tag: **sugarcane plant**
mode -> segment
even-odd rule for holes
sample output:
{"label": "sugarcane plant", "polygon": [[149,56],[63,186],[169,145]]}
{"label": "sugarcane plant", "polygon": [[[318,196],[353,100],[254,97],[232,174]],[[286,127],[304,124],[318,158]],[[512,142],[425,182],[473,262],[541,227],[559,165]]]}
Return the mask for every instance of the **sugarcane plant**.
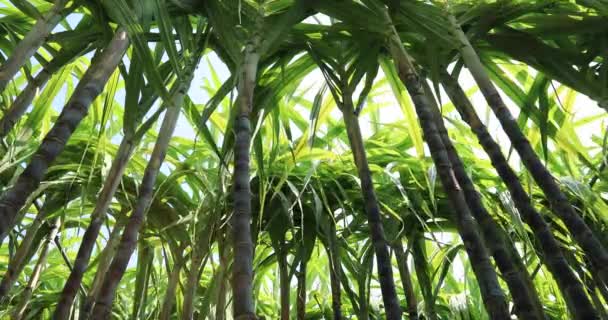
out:
{"label": "sugarcane plant", "polygon": [[604,0],[465,1],[295,0],[101,0],[10,0],[0,6],[0,318],[15,319],[511,319],[608,319],[608,179],[608,116],[608,3]]}
{"label": "sugarcane plant", "polygon": [[[373,52],[369,52],[366,56],[355,60],[349,67],[346,58],[340,57],[334,61],[323,61],[311,45],[311,55],[317,60],[336,103],[343,115],[344,121],[353,155],[361,183],[361,190],[366,206],[367,217],[375,253],[383,297],[388,319],[401,319],[401,311],[396,292],[390,260],[390,256],[383,229],[378,202],[374,191],[373,182],[366,155],[362,136],[357,117],[363,107],[366,96],[370,89],[379,67]],[[356,106],[353,100],[353,91],[364,76],[367,78]],[[373,47],[373,43],[363,41],[359,48],[369,45]],[[332,70],[332,66],[337,69]]]}

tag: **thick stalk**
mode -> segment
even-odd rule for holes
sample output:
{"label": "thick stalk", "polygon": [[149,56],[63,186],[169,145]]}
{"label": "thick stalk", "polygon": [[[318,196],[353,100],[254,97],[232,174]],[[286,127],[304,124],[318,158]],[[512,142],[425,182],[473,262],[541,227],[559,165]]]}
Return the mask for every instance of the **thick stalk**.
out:
{"label": "thick stalk", "polygon": [[459,49],[465,64],[471,73],[493,112],[496,116],[524,164],[549,201],[552,211],[560,217],[574,238],[599,271],[598,275],[604,282],[608,282],[608,252],[579,215],[575,211],[562,191],[555,179],[535,153],[527,138],[520,129],[485,70],[483,64],[464,33],[458,24],[454,16],[450,15],[449,19],[452,26],[452,30],[459,43]]}
{"label": "thick stalk", "polygon": [[[437,127],[457,180],[461,185],[466,202],[471,212],[478,223],[486,244],[496,264],[509,288],[513,300],[515,313],[522,319],[545,319],[545,317],[540,300],[525,266],[512,243],[507,241],[504,235],[504,231],[499,227],[483,204],[480,196],[466,171],[463,163],[449,136],[440,112],[432,97],[429,97],[434,110]],[[425,90],[428,95],[430,89],[425,83]]]}
{"label": "thick stalk", "polygon": [[6,137],[20,118],[24,115],[36,95],[45,85],[52,76],[56,72],[72,60],[71,59],[86,48],[89,44],[84,44],[71,49],[66,49],[59,52],[57,57],[50,62],[38,73],[34,79],[27,84],[0,120],[0,139]]}
{"label": "thick stalk", "polygon": [[410,320],[418,320],[417,303],[416,295],[414,290],[408,265],[407,264],[407,254],[406,254],[400,239],[398,239],[393,245],[392,247],[395,253],[401,280],[407,304],[407,313]]}
{"label": "thick stalk", "polygon": [[307,262],[305,259],[301,259],[299,266],[299,269],[297,273],[297,320],[304,320],[306,315],[306,298],[307,300],[306,291],[306,278]]}
{"label": "thick stalk", "polygon": [[411,59],[403,46],[396,30],[392,24],[387,10],[385,16],[392,30],[389,42],[389,48],[399,74],[400,79],[405,86],[414,104],[424,135],[425,140],[428,146],[444,189],[453,207],[454,219],[466,250],[473,270],[476,275],[486,309],[491,319],[511,319],[504,294],[498,282],[498,278],[492,265],[490,259],[464,197],[460,186],[457,181],[444,145],[436,126],[432,108],[428,100],[423,87],[422,80],[417,74]]}
{"label": "thick stalk", "polygon": [[92,319],[108,319],[111,312],[112,303],[115,295],[116,289],[126,269],[131,256],[136,247],[140,229],[144,222],[145,215],[151,203],[155,184],[160,168],[164,160],[170,140],[174,132],[184,98],[192,80],[194,69],[198,59],[194,59],[193,64],[186,67],[184,77],[178,84],[168,107],[159,132],[157,140],[144,173],[139,192],[137,203],[128,221],[122,236],[117,251],[109,268],[92,313]]}
{"label": "thick stalk", "polygon": [[108,269],[118,245],[120,238],[121,232],[127,219],[121,219],[116,222],[110,234],[109,238],[103,250],[100,255],[97,266],[97,271],[95,275],[89,291],[82,305],[80,312],[80,320],[88,319],[91,311]]}
{"label": "thick stalk", "polygon": [[58,217],[53,224],[52,228],[49,233],[42,246],[42,250],[39,256],[38,261],[32,273],[28,282],[21,295],[19,304],[15,308],[11,318],[17,320],[21,320],[29,303],[34,290],[37,286],[42,272],[46,264],[47,257],[50,250],[51,244],[58,232],[60,225],[60,220]]}
{"label": "thick stalk", "polygon": [[126,31],[119,29],[105,49],[94,58],[88,70],[82,78],[68,102],[57,119],[56,123],[46,136],[24,171],[19,177],[14,185],[4,193],[0,199],[0,243],[11,229],[18,212],[25,203],[29,195],[37,188],[44,177],[49,167],[63,150],[68,140],[81,121],[85,117],[92,102],[102,91],[108,79],[120,62],[128,46],[129,42]]}
{"label": "thick stalk", "polygon": [[24,64],[31,58],[45,41],[52,31],[63,18],[62,12],[69,0],[56,0],[51,10],[41,17],[38,20],[31,30],[26,35],[16,46],[13,50],[10,56],[0,68],[0,93],[3,92],[7,85],[19,71]]}
{"label": "thick stalk", "polygon": [[180,273],[183,266],[186,260],[186,257],[179,257],[177,261],[175,261],[173,269],[170,273],[166,290],[161,308],[160,314],[158,320],[169,320],[171,315],[175,299],[175,292],[177,287],[179,283]]}
{"label": "thick stalk", "polygon": [[36,235],[40,228],[46,217],[46,212],[41,212],[36,217],[30,225],[29,225],[25,235],[16,252],[10,260],[6,271],[0,283],[0,301],[3,301],[26,265],[25,260],[31,249]]}
{"label": "thick stalk", "polygon": [[347,93],[342,96],[344,103],[342,107],[342,112],[351,148],[361,183],[361,189],[365,206],[373,246],[376,257],[378,275],[387,319],[401,319],[401,310],[394,283],[391,260],[382,224],[380,212],[367,159],[360,128],[358,120],[354,113],[354,109],[351,98]]}
{"label": "thick stalk", "polygon": [[569,266],[559,244],[551,232],[549,226],[533,206],[530,198],[523,187],[517,175],[510,166],[499,145],[494,140],[476,113],[474,108],[463,89],[454,78],[444,71],[441,76],[443,87],[463,119],[477,136],[478,141],[489,157],[494,167],[508,189],[515,206],[524,221],[529,225],[537,240],[541,254],[542,259],[558,284],[570,311],[575,319],[583,319],[593,313],[593,307],[585,293],[583,286]]}
{"label": "thick stalk", "polygon": [[234,185],[233,190],[234,212],[232,223],[234,258],[232,274],[232,284],[234,316],[236,320],[242,320],[255,319],[255,312],[252,288],[253,276],[252,266],[254,249],[251,234],[251,198],[249,168],[250,155],[249,154],[251,135],[250,113],[253,107],[253,98],[258,64],[260,57],[257,51],[259,43],[258,37],[254,36],[253,40],[245,47],[243,64],[238,86],[239,95],[238,100],[238,113],[234,125],[235,137],[234,154]]}
{"label": "thick stalk", "polygon": [[83,236],[74,264],[74,266],[65,284],[53,317],[55,319],[68,319],[70,314],[71,307],[85,272],[102,225],[106,217],[106,213],[111,205],[114,194],[118,187],[127,164],[135,147],[132,137],[125,136],[120,145],[101,192],[98,197],[95,208],[91,216],[91,220]]}

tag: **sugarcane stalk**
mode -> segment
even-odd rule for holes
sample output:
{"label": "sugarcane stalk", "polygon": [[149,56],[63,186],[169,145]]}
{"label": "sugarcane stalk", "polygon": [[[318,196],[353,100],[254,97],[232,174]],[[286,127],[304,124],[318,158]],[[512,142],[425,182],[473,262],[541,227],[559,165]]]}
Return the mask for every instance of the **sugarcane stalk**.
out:
{"label": "sugarcane stalk", "polygon": [[480,144],[490,159],[493,166],[507,187],[512,200],[523,220],[529,225],[535,236],[541,253],[541,258],[555,279],[561,291],[569,309],[575,318],[584,318],[587,314],[591,314],[593,307],[585,293],[583,286],[570,267],[558,242],[551,232],[550,227],[533,205],[530,198],[502,152],[500,146],[494,140],[477,114],[471,102],[462,88],[455,79],[444,70],[441,74],[441,80],[444,88],[462,118],[476,135]]}
{"label": "sugarcane stalk", "polygon": [[16,221],[16,216],[30,194],[35,191],[44,177],[48,169],[65,147],[69,138],[86,115],[93,100],[100,94],[109,78],[120,62],[128,46],[129,41],[125,30],[119,28],[108,45],[103,51],[96,54],[88,70],[82,78],[68,102],[57,119],[56,123],[46,136],[27,166],[14,185],[4,192],[0,198],[0,244]]}
{"label": "sugarcane stalk", "polygon": [[479,233],[463,194],[461,187],[456,178],[445,147],[436,126],[431,106],[423,87],[422,78],[418,75],[411,58],[405,49],[393,24],[387,9],[383,12],[389,29],[388,40],[389,51],[394,61],[400,79],[405,86],[414,104],[424,135],[425,140],[428,146],[444,189],[453,207],[454,219],[466,250],[473,270],[476,275],[486,310],[492,319],[511,319],[508,309],[505,296],[498,282],[498,278],[490,260],[488,252]]}
{"label": "sugarcane stalk", "polygon": [[479,57],[453,15],[449,15],[448,19],[451,25],[452,32],[458,42],[458,47],[465,65],[468,68],[493,112],[498,119],[504,131],[507,135],[524,164],[537,184],[546,196],[552,210],[564,223],[573,237],[583,250],[597,269],[598,275],[604,282],[608,282],[608,252],[586,224],[581,216],[577,214],[565,195],[552,175],[534,151],[530,143],[509,111],[485,69]]}
{"label": "sugarcane stalk", "polygon": [[251,123],[250,114],[253,109],[253,98],[256,81],[258,64],[260,57],[258,50],[260,41],[259,34],[254,34],[245,48],[242,69],[238,85],[238,106],[237,115],[234,125],[235,140],[234,151],[234,184],[233,189],[234,213],[232,219],[232,234],[234,260],[232,270],[232,283],[234,316],[236,320],[255,320],[255,312],[253,296],[253,271],[252,267],[254,250],[251,235],[251,197],[249,169],[250,165]]}
{"label": "sugarcane stalk", "polygon": [[101,288],[92,312],[92,319],[105,319],[109,318],[113,301],[118,284],[124,273],[131,256],[136,247],[140,229],[144,222],[146,212],[151,204],[156,180],[167,151],[170,140],[174,132],[183,102],[194,75],[194,68],[198,63],[200,55],[191,59],[184,71],[183,78],[176,84],[172,99],[168,103],[167,110],[162,123],[157,140],[144,174],[138,195],[137,203],[125,227],[117,250]]}
{"label": "sugarcane stalk", "polygon": [[30,302],[33,292],[38,285],[38,282],[46,264],[46,260],[51,247],[51,243],[55,238],[59,230],[61,222],[59,218],[56,218],[49,233],[42,246],[42,250],[39,256],[38,261],[31,274],[28,282],[22,293],[18,304],[14,310],[11,318],[17,320],[21,320],[23,317],[27,307]]}

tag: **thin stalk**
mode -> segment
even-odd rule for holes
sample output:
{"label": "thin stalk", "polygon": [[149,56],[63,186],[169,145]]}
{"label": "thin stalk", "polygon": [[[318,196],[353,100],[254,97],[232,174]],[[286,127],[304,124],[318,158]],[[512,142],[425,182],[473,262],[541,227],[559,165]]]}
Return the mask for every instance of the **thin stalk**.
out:
{"label": "thin stalk", "polygon": [[226,308],[227,282],[229,263],[229,246],[226,245],[227,240],[225,235],[222,235],[218,243],[218,249],[221,253],[219,258],[220,268],[221,269],[217,270],[218,274],[217,276],[220,282],[216,300],[216,304],[215,317],[216,320],[224,320],[226,317]]}
{"label": "thin stalk", "polygon": [[584,282],[588,293],[592,300],[594,305],[598,312],[600,319],[604,320],[608,319],[608,313],[606,312],[606,308],[602,302],[599,296],[600,293],[593,278],[586,275],[584,275]]}
{"label": "thin stalk", "polygon": [[307,298],[306,293],[306,277],[307,263],[306,259],[302,259],[299,265],[299,269],[297,273],[297,320],[304,320],[306,315],[306,302]]}
{"label": "thin stalk", "polygon": [[284,243],[280,246],[282,247],[277,254],[278,264],[279,268],[280,296],[280,303],[281,307],[280,312],[281,316],[280,317],[281,320],[290,320],[290,288],[289,269],[287,259],[287,255],[284,249]]}
{"label": "thin stalk", "polygon": [[95,275],[89,291],[82,305],[80,312],[80,320],[88,319],[91,311],[104,279],[107,271],[111,262],[120,240],[121,232],[126,222],[126,219],[120,219],[115,224],[111,232],[108,240],[103,250],[100,255],[97,266],[97,271]]}
{"label": "thin stalk", "polygon": [[15,308],[11,318],[17,320],[22,319],[32,296],[33,292],[36,288],[42,272],[46,264],[46,260],[51,247],[51,243],[58,233],[61,221],[58,217],[53,224],[49,233],[42,246],[42,250],[39,256],[38,261],[32,273],[28,282],[21,295],[19,304]]}
{"label": "thin stalk", "polygon": [[558,242],[551,232],[550,227],[534,207],[529,196],[523,187],[517,175],[510,166],[499,145],[493,139],[477,114],[471,102],[457,80],[443,70],[441,77],[443,87],[463,119],[477,136],[478,141],[489,157],[493,166],[505,184],[516,208],[523,219],[530,227],[536,237],[541,254],[541,258],[549,270],[559,286],[570,311],[575,318],[582,319],[592,312],[593,306],[586,295],[582,284],[569,266]]}
{"label": "thin stalk", "polygon": [[587,290],[595,286],[596,290],[606,303],[605,304],[599,303],[595,303],[596,300],[599,300],[599,296],[596,293],[590,294],[593,300],[596,308],[599,314],[603,316],[604,314],[608,315],[608,303],[608,287],[597,277],[592,276],[597,273],[594,267],[590,262],[589,259],[585,259],[585,264],[586,268],[591,276],[590,278],[585,274],[583,277],[583,281]]}
{"label": "thin stalk", "polygon": [[234,317],[238,320],[244,320],[255,319],[255,310],[253,296],[253,268],[252,270],[254,248],[251,235],[251,194],[249,177],[250,163],[251,124],[250,114],[253,108],[253,100],[258,64],[260,57],[258,50],[259,44],[259,35],[255,34],[245,48],[243,64],[238,86],[239,95],[237,117],[234,123],[235,142],[234,149],[233,197],[234,205],[234,213],[232,219],[232,234],[234,253],[233,251],[234,260],[232,268],[232,285]]}
{"label": "thin stalk", "polygon": [[416,295],[414,290],[408,265],[407,264],[407,255],[403,247],[403,244],[399,238],[392,246],[395,253],[396,258],[402,284],[407,305],[407,313],[410,320],[418,320],[417,304],[417,300]]}
{"label": "thin stalk", "polygon": [[145,215],[152,201],[155,183],[161,166],[164,160],[170,140],[174,132],[184,98],[192,80],[195,67],[199,59],[193,58],[192,65],[188,65],[184,71],[183,79],[177,84],[161,126],[157,140],[144,173],[141,185],[139,190],[137,203],[129,219],[124,231],[116,253],[109,268],[92,313],[92,319],[109,319],[112,304],[118,284],[124,273],[131,256],[136,247],[140,229],[144,223]]}
{"label": "thin stalk", "polygon": [[31,58],[45,41],[52,31],[63,18],[62,12],[69,0],[56,0],[50,11],[38,19],[34,26],[16,46],[13,50],[9,58],[0,67],[0,93],[4,91],[7,85],[14,77],[25,63]]}
{"label": "thin stalk", "polygon": [[133,303],[131,319],[145,319],[145,313],[149,282],[154,261],[154,248],[147,243],[144,239],[139,239],[138,243],[137,258],[137,262],[135,282],[133,289],[134,303]]}
{"label": "thin stalk", "polygon": [[413,257],[414,267],[420,288],[423,297],[425,314],[431,320],[437,320],[438,318],[436,310],[436,300],[433,293],[432,284],[429,267],[424,236],[421,230],[416,230],[409,240],[411,243],[411,250]]}
{"label": "thin stalk", "polygon": [[178,257],[174,264],[173,269],[170,273],[161,308],[160,314],[158,319],[162,320],[166,320],[170,319],[172,309],[174,304],[175,298],[175,294],[177,287],[179,283],[180,273],[183,266],[186,261],[186,257]]}
{"label": "thin stalk", "polygon": [[85,117],[92,102],[102,91],[108,79],[120,62],[128,46],[129,41],[125,30],[119,29],[103,52],[96,54],[89,68],[82,78],[68,102],[57,119],[54,126],[48,133],[40,146],[31,159],[28,165],[12,187],[3,193],[0,200],[0,243],[12,228],[15,218],[31,193],[35,191],[44,177],[49,167],[66,146],[68,140],[81,121]]}
{"label": "thin stalk", "polygon": [[355,163],[358,171],[358,175],[361,182],[361,190],[367,214],[368,223],[377,263],[377,268],[386,315],[387,319],[401,319],[401,310],[395,287],[390,256],[382,224],[380,212],[373,184],[373,181],[369,167],[358,120],[354,112],[354,107],[350,93],[345,93],[342,98],[343,100],[342,113]]}
{"label": "thin stalk", "polygon": [[343,319],[342,315],[341,296],[341,288],[340,279],[342,278],[341,273],[340,253],[337,245],[336,230],[333,220],[330,224],[330,234],[328,235],[328,243],[327,252],[329,260],[330,278],[330,283],[332,298],[333,320],[339,320]]}
{"label": "thin stalk", "polygon": [[[358,317],[358,319],[365,320],[369,320],[369,313],[365,314],[366,310],[369,311],[368,305],[369,297],[370,296],[366,293],[369,292],[369,283],[365,281],[357,281],[357,285],[362,282],[365,288],[358,287],[358,295],[355,291],[351,286],[349,276],[343,266],[342,262],[340,257],[338,263],[340,270],[339,272],[341,289],[344,292],[346,297],[350,300],[352,309],[352,313]],[[368,264],[364,267],[369,267],[366,272],[370,271],[372,267]],[[361,301],[365,301],[363,305],[364,306],[360,306]],[[363,297],[360,297],[361,293],[363,293]],[[373,265],[373,258],[371,262]],[[366,276],[367,279],[371,279]]]}
{"label": "thin stalk", "polygon": [[[54,243],[58,250],[61,256],[63,261],[67,267],[70,272],[71,272],[73,268],[71,262],[60,241],[60,240],[59,236],[55,236],[54,241]],[[83,285],[81,283],[80,288],[80,289],[82,296],[86,296],[87,294],[85,289]]]}
{"label": "thin stalk", "polygon": [[193,320],[194,314],[194,302],[196,291],[199,285],[199,277],[200,271],[202,267],[203,262],[202,255],[196,251],[201,251],[197,249],[194,253],[190,266],[190,269],[188,273],[186,287],[184,295],[184,300],[182,308],[182,320]]}
{"label": "thin stalk", "polygon": [[47,215],[45,210],[44,212],[39,213],[33,221],[28,227],[26,233],[17,250],[10,260],[6,271],[0,284],[0,301],[4,300],[25,266],[26,265],[25,260],[30,252],[35,238],[43,222]]}
{"label": "thin stalk", "polygon": [[553,212],[560,217],[574,238],[598,270],[598,275],[604,282],[608,282],[608,252],[579,215],[575,211],[553,177],[536,154],[526,137],[520,129],[485,70],[483,64],[453,15],[449,15],[449,19],[453,33],[459,43],[459,49],[465,64],[471,73],[489,105],[526,167],[535,181],[544,193]]}
{"label": "thin stalk", "polygon": [[[481,197],[467,173],[463,163],[447,132],[440,111],[435,103],[433,97],[429,97],[435,116],[437,128],[447,153],[455,175],[462,188],[465,199],[470,210],[477,222],[487,246],[510,291],[513,300],[515,313],[522,319],[536,319],[540,320],[546,318],[537,292],[528,273],[526,268],[512,243],[505,238],[504,232],[494,220],[482,202]],[[424,83],[425,91],[429,94],[431,89]]]}
{"label": "thin stalk", "polygon": [[424,135],[425,140],[428,146],[444,189],[453,207],[454,219],[459,233],[462,239],[474,272],[477,278],[481,293],[487,311],[491,319],[511,319],[504,294],[498,282],[498,278],[492,265],[486,248],[483,243],[474,220],[471,214],[459,184],[454,174],[451,163],[440,135],[437,129],[431,105],[426,96],[421,78],[417,73],[410,57],[403,46],[387,10],[385,10],[385,17],[391,30],[389,42],[389,49],[395,63],[400,79],[405,86],[414,104]]}
{"label": "thin stalk", "polygon": [[[357,276],[358,296],[358,307],[353,306],[354,311],[359,314],[359,320],[369,320],[370,316],[369,308],[370,309],[369,303],[370,283],[372,276],[373,263],[373,259],[366,259],[367,254],[362,255],[361,267],[362,265],[361,273]],[[346,277],[343,278],[348,284]]]}
{"label": "thin stalk", "polygon": [[201,237],[202,241],[196,241],[191,260],[190,269],[187,278],[186,287],[184,291],[184,299],[182,309],[182,320],[192,320],[194,316],[194,307],[196,294],[196,290],[199,286],[199,282],[200,276],[206,262],[208,255],[208,248],[214,233],[210,231],[215,229],[215,226],[207,224],[208,229],[204,229],[202,233],[198,233],[196,237]]}
{"label": "thin stalk", "polygon": [[600,165],[597,170],[596,174],[590,179],[589,185],[590,189],[592,189],[603,174],[605,169],[608,162],[608,153],[602,157],[602,161]]}
{"label": "thin stalk", "polygon": [[125,136],[120,145],[101,192],[98,197],[95,208],[91,216],[91,220],[82,238],[78,252],[74,263],[74,267],[65,284],[53,317],[55,319],[68,319],[70,314],[71,307],[85,272],[87,269],[90,258],[102,225],[105,220],[107,212],[124,173],[125,168],[136,145],[131,137]]}

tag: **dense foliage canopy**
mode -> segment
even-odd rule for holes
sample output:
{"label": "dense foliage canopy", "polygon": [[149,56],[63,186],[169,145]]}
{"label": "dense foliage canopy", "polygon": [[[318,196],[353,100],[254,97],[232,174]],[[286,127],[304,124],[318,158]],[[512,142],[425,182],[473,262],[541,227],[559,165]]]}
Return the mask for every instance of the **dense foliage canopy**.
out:
{"label": "dense foliage canopy", "polygon": [[0,278],[0,319],[14,319],[608,319],[608,122],[608,0],[129,0],[0,0]]}

